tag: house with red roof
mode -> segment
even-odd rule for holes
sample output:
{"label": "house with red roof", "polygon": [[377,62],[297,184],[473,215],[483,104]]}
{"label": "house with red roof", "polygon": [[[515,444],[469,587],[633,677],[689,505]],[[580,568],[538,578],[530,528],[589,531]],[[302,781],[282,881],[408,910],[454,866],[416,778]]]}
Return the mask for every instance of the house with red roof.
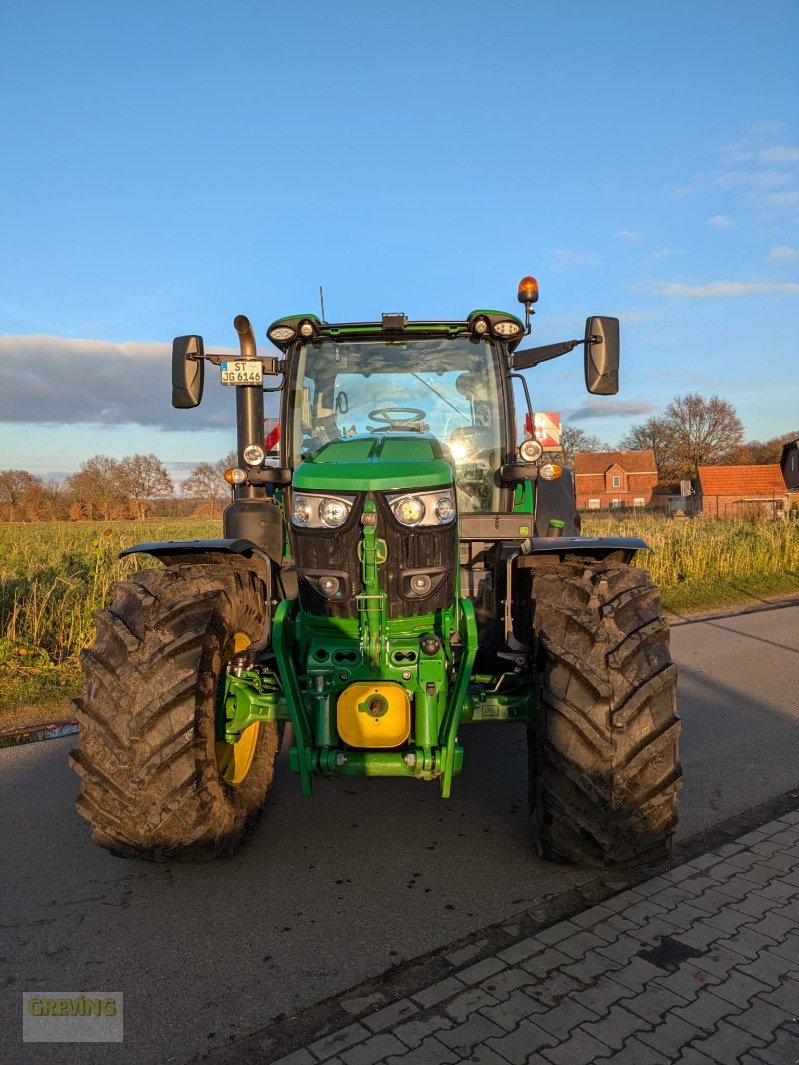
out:
{"label": "house with red roof", "polygon": [[782,516],[787,508],[788,494],[780,463],[767,464],[719,466],[698,466],[697,494],[702,512],[707,517],[733,517],[760,513],[774,517]]}
{"label": "house with red roof", "polygon": [[651,504],[654,490],[658,482],[658,475],[653,450],[639,451],[585,452],[574,452],[574,470],[577,510],[596,510],[617,507],[643,507]]}

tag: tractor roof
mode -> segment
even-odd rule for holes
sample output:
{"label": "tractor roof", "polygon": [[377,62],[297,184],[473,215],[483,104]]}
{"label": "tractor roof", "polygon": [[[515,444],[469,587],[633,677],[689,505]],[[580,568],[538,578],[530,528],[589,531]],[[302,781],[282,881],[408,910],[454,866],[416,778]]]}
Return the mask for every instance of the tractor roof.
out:
{"label": "tractor roof", "polygon": [[485,335],[503,342],[511,352],[524,336],[524,326],[517,316],[503,311],[479,309],[472,311],[463,321],[409,321],[403,313],[384,313],[380,321],[339,323],[323,322],[314,314],[298,314],[285,316],[273,322],[267,330],[267,337],[285,354],[295,343],[314,338],[375,338],[381,336],[394,339],[410,335]]}

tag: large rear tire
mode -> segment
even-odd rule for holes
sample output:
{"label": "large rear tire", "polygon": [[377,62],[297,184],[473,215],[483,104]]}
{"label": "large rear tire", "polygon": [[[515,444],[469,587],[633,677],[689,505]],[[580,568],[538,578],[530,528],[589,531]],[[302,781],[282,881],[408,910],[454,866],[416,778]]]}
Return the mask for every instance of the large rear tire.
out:
{"label": "large rear tire", "polygon": [[677,794],[682,782],[677,743],[681,725],[676,709],[676,668],[670,661],[667,623],[662,619],[659,593],[646,572],[625,564],[576,560],[532,572],[532,627],[540,686],[539,728],[530,734],[531,818],[534,840],[539,854],[551,861],[621,866],[665,857],[677,824]]}
{"label": "large rear tire", "polygon": [[82,779],[76,809],[90,823],[93,840],[119,856],[154,860],[207,858],[230,854],[256,824],[273,777],[278,744],[278,726],[261,722],[250,727],[235,745],[217,743],[215,720],[219,684],[230,656],[264,635],[266,583],[244,560],[233,559],[216,565],[187,564],[142,571],[130,581],[115,586],[111,607],[98,613],[96,642],[81,654],[85,688],[74,704],[80,729],[71,764]]}

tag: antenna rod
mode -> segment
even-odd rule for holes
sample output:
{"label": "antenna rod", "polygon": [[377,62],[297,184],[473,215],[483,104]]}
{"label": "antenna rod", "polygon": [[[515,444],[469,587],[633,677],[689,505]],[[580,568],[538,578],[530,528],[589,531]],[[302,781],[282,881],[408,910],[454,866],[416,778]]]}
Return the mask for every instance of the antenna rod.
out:
{"label": "antenna rod", "polygon": [[322,284],[319,287],[320,300],[321,308],[321,316],[322,324],[326,322],[325,318],[324,297]]}

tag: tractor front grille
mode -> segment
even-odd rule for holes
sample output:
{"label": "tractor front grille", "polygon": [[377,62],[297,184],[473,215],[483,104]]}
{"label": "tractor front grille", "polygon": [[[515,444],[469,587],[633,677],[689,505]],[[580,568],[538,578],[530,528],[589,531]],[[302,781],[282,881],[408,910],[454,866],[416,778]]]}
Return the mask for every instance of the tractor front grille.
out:
{"label": "tractor front grille", "polygon": [[[379,586],[387,595],[388,618],[412,617],[446,608],[451,604],[454,593],[454,574],[457,555],[457,526],[455,522],[441,528],[412,529],[401,525],[394,517],[383,495],[369,493],[357,497],[347,523],[337,530],[313,530],[290,527],[290,540],[299,578],[300,603],[304,611],[333,618],[358,618],[357,596],[363,589],[358,548],[362,531],[360,519],[366,499],[374,499],[378,508],[378,537],[385,540],[388,549],[386,562],[379,567]],[[427,574],[432,578],[430,592],[422,596],[413,594],[408,573]],[[328,598],[319,591],[319,579],[326,574],[339,579],[341,590],[334,598]]]}
{"label": "tractor front grille", "polygon": [[[452,603],[454,592],[454,576],[457,553],[457,523],[453,521],[448,526],[412,529],[400,524],[393,515],[385,497],[376,495],[379,518],[378,535],[387,541],[388,551],[387,561],[380,569],[380,588],[388,593],[388,617],[415,616],[446,608]],[[433,578],[432,593],[419,599],[408,594],[408,581],[402,577],[409,572],[428,572]]]}

